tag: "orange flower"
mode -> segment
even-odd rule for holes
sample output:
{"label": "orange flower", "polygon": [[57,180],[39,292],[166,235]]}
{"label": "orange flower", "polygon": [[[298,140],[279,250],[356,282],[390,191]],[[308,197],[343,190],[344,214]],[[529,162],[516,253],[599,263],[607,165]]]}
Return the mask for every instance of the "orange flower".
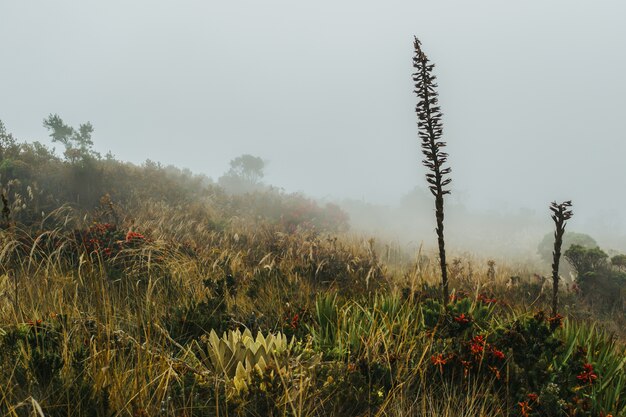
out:
{"label": "orange flower", "polygon": [[521,415],[524,417],[528,417],[529,415],[529,411],[533,410],[532,409],[526,401],[522,401],[524,402],[518,402],[519,407],[520,405],[521,411]]}
{"label": "orange flower", "polygon": [[443,370],[443,365],[447,364],[448,358],[444,358],[443,354],[438,354],[436,355],[431,356],[431,362],[434,366],[438,366],[441,373]]}
{"label": "orange flower", "polygon": [[486,342],[484,338],[484,336],[480,335],[473,337],[470,347],[472,354],[479,356],[483,353]]}

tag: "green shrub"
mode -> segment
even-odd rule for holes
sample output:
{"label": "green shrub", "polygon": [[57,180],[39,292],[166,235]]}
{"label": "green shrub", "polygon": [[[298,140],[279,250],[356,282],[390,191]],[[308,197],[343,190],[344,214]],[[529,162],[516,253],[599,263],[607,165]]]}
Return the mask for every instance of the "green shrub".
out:
{"label": "green shrub", "polygon": [[[593,248],[598,246],[596,241],[590,236],[586,234],[573,232],[564,232],[562,248],[563,253],[573,245],[578,245],[587,248]],[[554,240],[554,233],[547,233],[538,245],[537,251],[541,259],[547,263],[551,263],[553,259],[553,253],[552,255]]]}

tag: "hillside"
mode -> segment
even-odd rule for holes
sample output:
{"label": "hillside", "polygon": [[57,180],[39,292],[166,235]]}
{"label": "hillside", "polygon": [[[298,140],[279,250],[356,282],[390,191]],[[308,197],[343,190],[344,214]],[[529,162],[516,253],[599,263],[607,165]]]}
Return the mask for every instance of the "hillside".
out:
{"label": "hillside", "polygon": [[[625,335],[611,332],[624,326],[624,296],[611,290],[620,277],[622,265],[597,256],[595,264],[578,263],[579,289],[561,288],[561,315],[549,316],[551,297],[530,265],[497,264],[475,257],[454,257],[449,266],[450,300],[441,300],[437,255],[429,252],[409,253],[384,241],[348,232],[349,219],[336,205],[321,205],[303,195],[282,193],[268,186],[245,193],[231,193],[203,176],[150,162],[137,166],[93,153],[86,136],[71,136],[62,158],[41,144],[20,143],[2,127],[0,134],[0,177],[3,199],[3,223],[0,232],[0,413],[7,416],[366,416],[626,416]],[[572,260],[589,260],[592,252],[569,253]]]}

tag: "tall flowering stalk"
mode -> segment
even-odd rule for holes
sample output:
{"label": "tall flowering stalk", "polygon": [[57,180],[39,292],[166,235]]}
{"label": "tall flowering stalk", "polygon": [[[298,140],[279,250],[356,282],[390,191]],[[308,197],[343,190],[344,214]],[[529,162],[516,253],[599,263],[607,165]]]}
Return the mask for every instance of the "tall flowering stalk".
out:
{"label": "tall flowering stalk", "polygon": [[550,208],[553,214],[551,216],[555,224],[555,237],[552,268],[553,287],[552,306],[552,316],[556,317],[558,313],[558,297],[559,275],[559,267],[561,252],[562,242],[565,230],[566,222],[573,216],[573,212],[569,209],[572,205],[571,201],[566,201],[559,204],[552,202]]}
{"label": "tall flowering stalk", "polygon": [[443,129],[441,118],[442,114],[438,102],[438,95],[436,91],[435,76],[431,74],[434,66],[421,49],[421,43],[415,36],[414,43],[415,55],[413,59],[413,66],[416,71],[413,75],[418,102],[416,109],[418,120],[418,128],[422,151],[425,157],[423,163],[430,171],[425,175],[431,192],[435,198],[435,207],[440,264],[442,279],[442,293],[444,305],[448,303],[449,294],[444,235],[444,195],[451,193],[445,188],[452,180],[447,177],[452,170],[448,167],[444,167],[449,155],[442,150],[447,144],[441,140]]}

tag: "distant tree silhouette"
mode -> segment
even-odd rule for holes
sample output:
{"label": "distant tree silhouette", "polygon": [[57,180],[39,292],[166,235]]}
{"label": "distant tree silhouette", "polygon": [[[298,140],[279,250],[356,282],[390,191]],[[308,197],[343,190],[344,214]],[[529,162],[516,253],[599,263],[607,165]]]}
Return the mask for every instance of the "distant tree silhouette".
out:
{"label": "distant tree silhouette", "polygon": [[240,193],[249,192],[261,188],[261,181],[264,177],[265,161],[261,158],[248,154],[244,154],[230,161],[230,167],[229,171],[219,178],[218,183],[228,191],[235,193]]}
{"label": "distant tree silhouette", "polygon": [[75,164],[80,161],[85,162],[87,159],[100,157],[100,155],[92,150],[93,142],[91,137],[94,130],[90,122],[82,123],[77,130],[65,123],[58,114],[51,114],[43,121],[43,126],[49,130],[49,134],[53,142],[60,142],[65,148],[64,155],[67,160]]}

